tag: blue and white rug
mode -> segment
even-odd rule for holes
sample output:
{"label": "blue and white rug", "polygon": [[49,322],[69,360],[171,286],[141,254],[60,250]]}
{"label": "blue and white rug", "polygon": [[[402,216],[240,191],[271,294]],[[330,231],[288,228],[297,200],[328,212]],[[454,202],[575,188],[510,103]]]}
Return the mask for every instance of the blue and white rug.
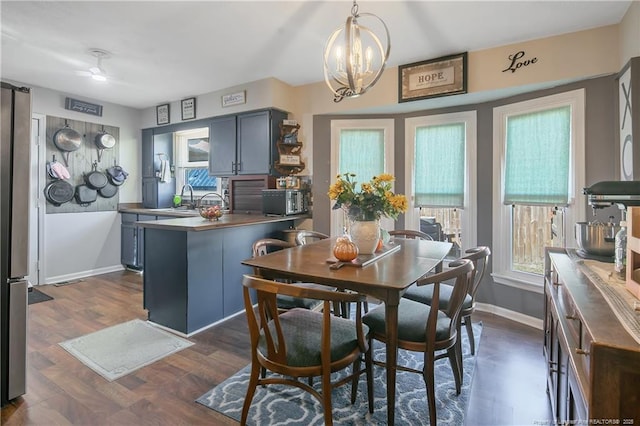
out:
{"label": "blue and white rug", "polygon": [[[293,387],[280,385],[271,385],[263,387],[258,386],[249,412],[248,425],[323,425],[323,413],[320,403],[308,393]],[[466,331],[463,328],[462,333],[464,379],[460,395],[456,395],[453,374],[447,357],[436,362],[435,372],[437,424],[442,425],[463,425],[477,357],[471,355]],[[386,375],[384,367],[374,366],[374,413],[370,414],[368,410],[365,375],[361,376],[355,405],[350,404],[350,384],[345,385],[333,390],[332,400],[334,425],[383,425],[387,423],[386,399]],[[413,373],[398,371],[397,376],[396,408],[395,419],[396,424],[429,425],[429,414],[427,405],[425,385],[421,375]],[[200,397],[196,401],[239,422],[249,378],[250,366],[247,366],[234,375]],[[398,363],[418,369],[422,368],[423,353],[410,352],[400,349],[398,353]],[[384,360],[386,352],[382,343],[374,341],[374,360]],[[477,354],[482,327],[482,323],[473,323]],[[315,379],[315,387],[320,391],[320,381]],[[345,372],[338,372],[333,378],[342,377]]]}

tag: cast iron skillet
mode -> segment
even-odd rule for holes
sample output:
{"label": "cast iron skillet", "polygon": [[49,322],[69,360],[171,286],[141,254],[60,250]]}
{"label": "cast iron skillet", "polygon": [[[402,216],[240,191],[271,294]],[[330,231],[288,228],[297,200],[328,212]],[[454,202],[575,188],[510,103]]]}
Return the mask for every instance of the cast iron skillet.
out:
{"label": "cast iron skillet", "polygon": [[55,206],[59,207],[63,204],[72,200],[74,196],[74,189],[72,185],[66,181],[57,179],[57,180],[52,181],[45,187],[44,192],[45,197],[47,201]]}
{"label": "cast iron skillet", "polygon": [[111,198],[113,197],[117,194],[118,190],[118,186],[116,186],[110,183],[108,183],[103,187],[99,189],[98,188],[98,193],[101,197],[106,198]]}
{"label": "cast iron skillet", "polygon": [[108,182],[107,176],[102,172],[97,171],[97,161],[94,161],[92,167],[92,171],[84,175],[84,179],[86,184],[91,188],[97,190],[103,188]]}
{"label": "cast iron skillet", "polygon": [[75,197],[76,201],[80,206],[85,207],[89,206],[92,203],[96,201],[97,197],[97,190],[91,188],[87,185],[77,185],[75,189]]}

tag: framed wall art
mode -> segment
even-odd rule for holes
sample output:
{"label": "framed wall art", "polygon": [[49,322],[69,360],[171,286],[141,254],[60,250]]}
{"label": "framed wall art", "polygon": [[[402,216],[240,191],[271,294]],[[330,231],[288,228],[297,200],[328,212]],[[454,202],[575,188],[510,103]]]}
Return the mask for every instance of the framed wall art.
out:
{"label": "framed wall art", "polygon": [[181,101],[181,116],[182,120],[196,119],[196,97],[186,98]]}
{"label": "framed wall art", "polygon": [[467,52],[462,53],[414,63],[399,66],[399,91],[398,102],[405,102],[443,96],[466,93],[467,89]]}
{"label": "framed wall art", "polygon": [[164,104],[156,106],[157,125],[162,125],[169,124],[170,122],[170,104]]}

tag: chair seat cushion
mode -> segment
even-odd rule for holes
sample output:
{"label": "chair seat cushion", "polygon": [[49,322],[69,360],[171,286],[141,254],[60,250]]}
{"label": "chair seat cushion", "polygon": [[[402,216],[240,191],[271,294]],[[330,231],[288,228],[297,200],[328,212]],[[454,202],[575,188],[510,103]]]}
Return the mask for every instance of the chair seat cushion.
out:
{"label": "chair seat cushion", "polygon": [[[426,342],[426,325],[430,310],[430,306],[407,299],[401,299],[398,309],[398,338],[402,340],[416,342]],[[385,329],[385,305],[380,305],[363,316],[363,322],[368,325],[372,333],[386,334]],[[444,340],[449,338],[450,320],[448,316],[443,312],[439,310],[436,328],[436,340]]]}
{"label": "chair seat cushion", "polygon": [[[434,284],[431,284],[420,286],[414,284],[404,293],[403,297],[411,300],[425,304],[430,305],[433,299]],[[439,305],[439,309],[443,310],[447,310],[453,291],[453,286],[448,284],[440,283]],[[467,293],[463,302],[462,309],[464,310],[472,307],[472,297]]]}
{"label": "chair seat cushion", "polygon": [[[279,315],[280,322],[287,350],[287,364],[294,367],[316,366],[321,364],[321,340],[323,313],[312,311],[307,309],[295,308]],[[331,316],[331,362],[338,360],[353,352],[358,346],[355,322],[335,316]],[[257,349],[267,358],[267,351],[265,338],[262,331]],[[275,338],[275,326],[272,320],[269,325],[272,334]],[[364,337],[368,335],[368,327],[363,325]]]}
{"label": "chair seat cushion", "polygon": [[[276,297],[278,308],[287,310],[294,308],[300,308],[311,309],[323,303],[321,300],[302,298],[279,294]],[[295,283],[296,286],[319,289],[327,291],[334,291],[336,287],[330,287],[313,283]]]}

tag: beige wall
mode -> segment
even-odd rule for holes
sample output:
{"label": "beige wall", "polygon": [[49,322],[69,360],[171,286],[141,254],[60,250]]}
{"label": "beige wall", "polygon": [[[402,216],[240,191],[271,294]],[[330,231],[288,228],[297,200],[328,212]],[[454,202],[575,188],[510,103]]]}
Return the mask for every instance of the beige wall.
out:
{"label": "beige wall", "polygon": [[635,0],[632,3],[619,26],[620,38],[620,57],[619,68],[622,68],[631,58],[640,56],[640,0]]}

